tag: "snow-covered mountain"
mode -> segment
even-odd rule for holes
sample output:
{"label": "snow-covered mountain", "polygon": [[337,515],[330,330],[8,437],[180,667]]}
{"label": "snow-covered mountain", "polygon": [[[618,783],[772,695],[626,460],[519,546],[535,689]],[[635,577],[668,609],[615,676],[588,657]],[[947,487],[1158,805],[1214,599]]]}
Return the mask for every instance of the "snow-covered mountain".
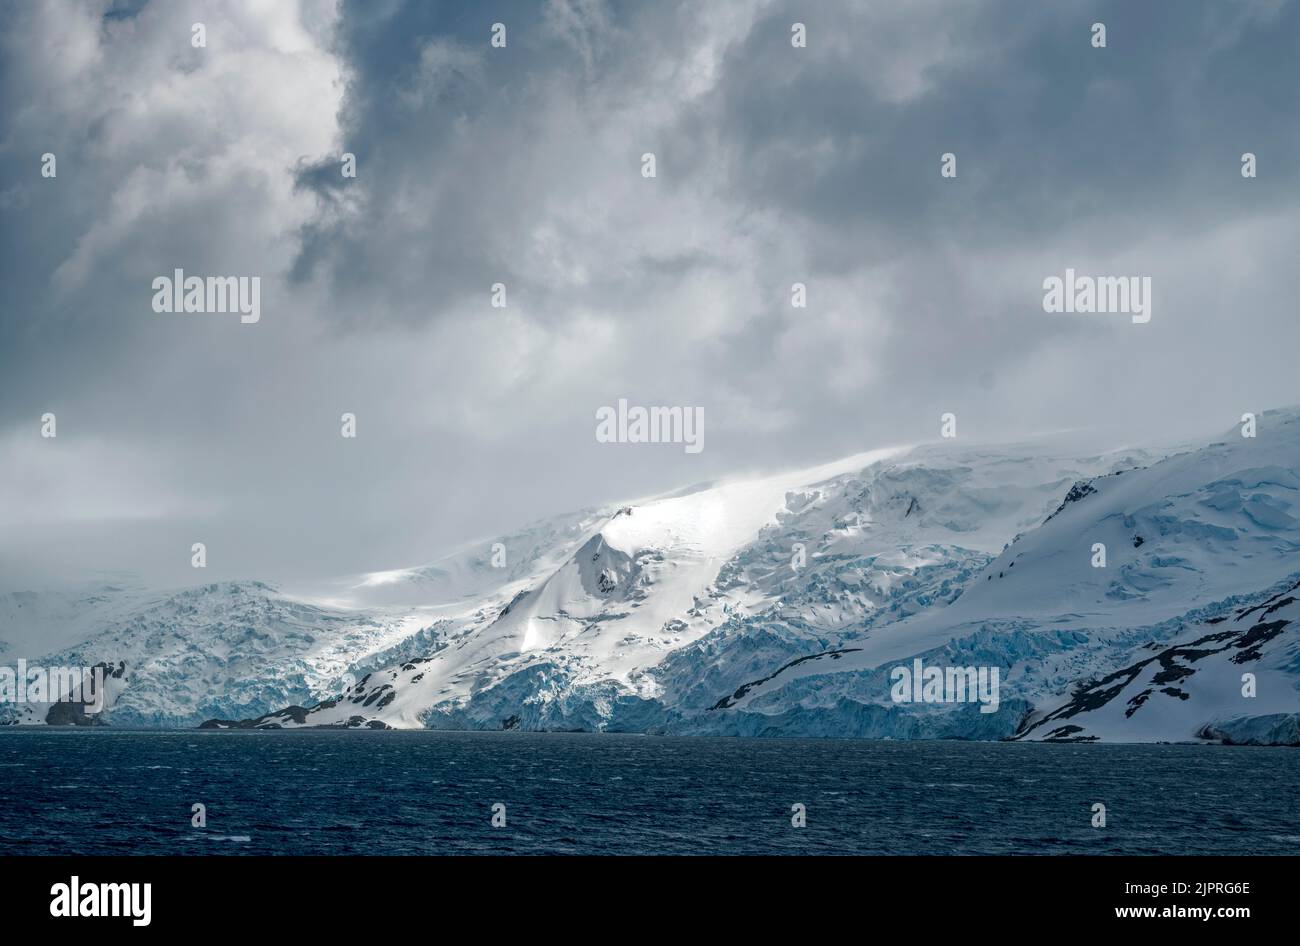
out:
{"label": "snow-covered mountain", "polygon": [[[422,630],[420,615],[361,614],[326,608],[289,598],[261,582],[226,582],[159,594],[113,582],[70,590],[0,594],[0,664],[14,666],[19,658],[44,667],[91,667],[102,663],[121,669],[120,685],[110,687],[110,711],[103,717],[117,726],[194,725],[214,715],[243,715],[297,700],[315,700],[342,690],[348,673],[403,657],[406,648],[427,649],[436,635]],[[49,709],[48,704],[0,704],[0,720],[42,723]]]}
{"label": "snow-covered mountain", "polygon": [[[760,735],[1298,742],[1300,647],[1293,623],[1300,566],[1300,414],[1265,413],[1255,439],[1233,432],[1222,441],[1166,456],[1161,450],[1079,451],[1050,438],[1025,444],[969,447],[954,441],[874,452],[798,472],[732,480],[560,517],[455,552],[424,567],[362,576],[301,600],[258,583],[216,585],[163,596],[109,585],[84,592],[0,597],[0,662],[22,655],[123,665],[122,685],[104,719],[111,723],[224,725],[562,729]],[[998,668],[1001,693],[994,713],[975,703],[904,703],[891,699],[891,671],[919,657],[930,666]]]}
{"label": "snow-covered mountain", "polygon": [[[723,712],[692,723],[692,731],[734,732],[815,731],[899,738],[934,736],[1140,741],[1213,737],[1244,741],[1295,742],[1300,702],[1300,637],[1292,623],[1300,557],[1300,418],[1293,412],[1270,412],[1257,439],[1234,437],[1145,466],[1079,482],[1041,526],[1016,537],[951,608],[922,614],[863,636],[851,653],[822,655],[796,663],[735,692]],[[932,665],[999,667],[1002,703],[997,713],[981,715],[973,704],[899,705],[890,701],[887,671],[918,656]],[[1095,568],[1098,544],[1106,548],[1106,566]]]}

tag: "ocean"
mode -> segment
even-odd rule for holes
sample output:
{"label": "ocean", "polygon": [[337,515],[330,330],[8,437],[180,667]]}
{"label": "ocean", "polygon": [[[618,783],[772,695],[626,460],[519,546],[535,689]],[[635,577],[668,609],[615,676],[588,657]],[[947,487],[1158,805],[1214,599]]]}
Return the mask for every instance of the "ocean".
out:
{"label": "ocean", "polygon": [[0,834],[8,854],[975,854],[1292,854],[1300,852],[1300,753],[1286,749],[1165,745],[1143,746],[775,739],[671,738],[611,734],[399,731],[133,731],[13,728],[0,731]]}

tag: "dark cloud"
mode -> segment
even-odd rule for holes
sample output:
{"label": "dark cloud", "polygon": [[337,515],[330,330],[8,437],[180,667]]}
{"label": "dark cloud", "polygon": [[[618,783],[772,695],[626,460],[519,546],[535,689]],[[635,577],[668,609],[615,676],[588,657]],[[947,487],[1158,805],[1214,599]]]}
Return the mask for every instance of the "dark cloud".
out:
{"label": "dark cloud", "polygon": [[[0,272],[7,298],[0,324],[0,519],[0,573],[70,577],[119,566],[187,582],[189,542],[209,539],[213,574],[282,578],[404,566],[542,514],[667,488],[743,468],[803,465],[890,442],[932,439],[942,411],[957,411],[963,436],[1020,437],[1039,430],[1098,425],[1157,440],[1225,427],[1242,412],[1299,400],[1294,379],[1297,210],[1300,3],[723,3],[317,3],[266,7],[172,3],[18,4],[0,6]],[[619,399],[705,406],[706,451],[629,450],[594,443],[594,410]],[[261,274],[264,320],[250,327],[229,316],[161,316],[149,309],[149,280],[178,266],[192,273]],[[1153,322],[1044,314],[1041,280],[1066,269],[1154,278]],[[37,437],[43,411],[59,412],[57,444]],[[1237,171],[1242,151],[1258,154],[1260,178],[1245,182]],[[359,415],[358,441],[337,436],[342,411]],[[190,47],[190,23],[207,21],[209,48]],[[940,154],[957,154],[958,180],[939,178]],[[58,179],[38,176],[43,152],[58,154]],[[792,22],[808,24],[808,49],[790,47]],[[808,309],[790,307],[791,283],[808,285]],[[1089,26],[1106,22],[1108,48],[1090,47]],[[508,48],[489,47],[491,24],[507,24]],[[495,282],[507,284],[508,309],[488,303]],[[357,179],[338,173],[344,152],[357,155]],[[656,153],[658,177],[640,177],[645,151]]]}

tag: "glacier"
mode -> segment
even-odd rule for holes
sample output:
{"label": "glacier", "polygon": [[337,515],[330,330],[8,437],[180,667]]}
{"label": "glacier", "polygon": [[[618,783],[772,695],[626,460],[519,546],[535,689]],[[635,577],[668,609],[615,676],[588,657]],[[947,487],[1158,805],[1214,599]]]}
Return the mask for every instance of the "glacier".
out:
{"label": "glacier", "polygon": [[[1300,647],[1295,622],[1300,576],[1300,412],[1282,409],[1261,414],[1256,438],[1232,430],[1213,442],[1161,448],[1082,450],[1058,435],[1009,445],[942,442],[877,450],[807,469],[717,482],[559,516],[449,553],[423,566],[345,578],[304,594],[254,580],[159,592],[122,582],[0,595],[0,661],[103,664],[119,669],[102,722],[117,726],[299,727],[573,730],[688,735],[1300,744]],[[931,666],[996,667],[1002,684],[997,712],[981,713],[977,704],[896,703],[890,698],[889,671],[916,658]],[[0,722],[37,724],[65,718],[41,706],[0,706]],[[1094,567],[1096,547],[1105,546],[1105,567]]]}

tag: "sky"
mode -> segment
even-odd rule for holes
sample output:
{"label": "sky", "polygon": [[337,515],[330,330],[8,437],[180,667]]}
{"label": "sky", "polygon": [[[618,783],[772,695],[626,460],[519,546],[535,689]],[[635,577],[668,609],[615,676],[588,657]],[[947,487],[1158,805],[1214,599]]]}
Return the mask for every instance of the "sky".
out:
{"label": "sky", "polygon": [[[1137,444],[1224,432],[1246,412],[1299,403],[1300,2],[752,2],[226,2],[0,2],[0,589],[129,576],[170,586],[242,577],[287,582],[418,565],[461,543],[497,535],[539,518],[749,471],[805,467],[883,445],[934,440],[950,411],[964,440],[1014,440],[1084,428]],[[1043,279],[1077,273],[1151,277],[1151,321],[1139,325],[1122,313],[1045,313]],[[152,280],[181,268],[188,274],[260,277],[261,316],[154,311]],[[705,447],[598,442],[595,412],[618,402],[703,409]],[[207,546],[207,571],[190,568],[193,542]],[[356,438],[341,436],[342,414],[356,415]],[[1256,178],[1241,175],[1244,152],[1256,155]],[[806,285],[806,307],[792,306],[792,284]],[[56,415],[56,437],[42,437],[43,414]],[[941,175],[942,155],[955,155],[956,177]],[[805,24],[806,46],[792,44],[792,24]],[[355,155],[356,177],[342,175],[343,154]]]}

